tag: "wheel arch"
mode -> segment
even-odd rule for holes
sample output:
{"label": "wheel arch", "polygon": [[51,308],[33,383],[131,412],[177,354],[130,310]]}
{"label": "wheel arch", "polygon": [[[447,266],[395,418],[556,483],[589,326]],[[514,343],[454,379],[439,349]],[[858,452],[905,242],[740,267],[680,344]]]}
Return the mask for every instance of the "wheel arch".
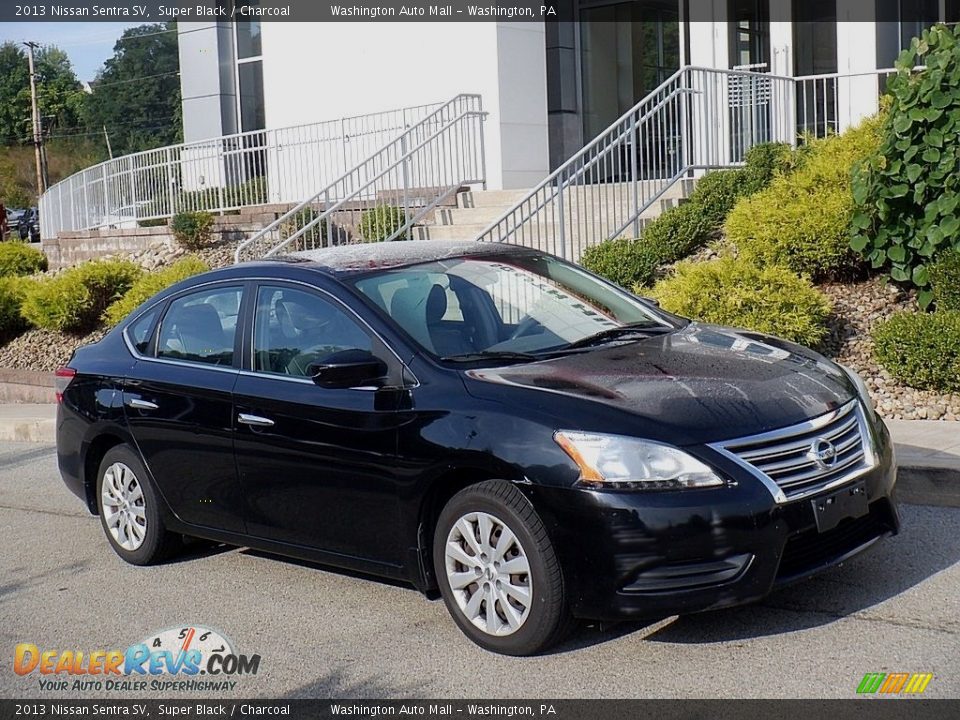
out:
{"label": "wheel arch", "polygon": [[128,444],[127,440],[118,433],[106,431],[94,437],[87,446],[84,452],[82,462],[83,474],[82,478],[88,510],[95,515],[99,515],[99,510],[96,495],[97,478],[100,465],[104,457],[109,450],[119,445]]}
{"label": "wheel arch", "polygon": [[435,593],[438,587],[433,561],[432,547],[434,534],[440,514],[451,498],[467,487],[491,480],[500,480],[521,486],[525,481],[521,478],[510,478],[508,473],[493,468],[464,465],[449,468],[434,478],[422,494],[417,519],[417,546],[415,550],[417,569],[415,583],[420,590],[428,594]]}

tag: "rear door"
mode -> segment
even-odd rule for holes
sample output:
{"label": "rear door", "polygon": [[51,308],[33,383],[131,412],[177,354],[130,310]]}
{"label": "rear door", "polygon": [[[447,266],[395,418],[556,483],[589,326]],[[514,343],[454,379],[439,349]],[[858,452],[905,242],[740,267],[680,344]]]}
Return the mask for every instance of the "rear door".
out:
{"label": "rear door", "polygon": [[234,455],[234,418],[232,394],[238,375],[237,358],[240,339],[237,329],[244,292],[244,283],[235,281],[198,287],[177,296],[167,304],[151,347],[142,344],[136,348],[140,357],[124,387],[124,403],[130,431],[154,480],[175,514],[188,524],[242,533],[244,526]]}

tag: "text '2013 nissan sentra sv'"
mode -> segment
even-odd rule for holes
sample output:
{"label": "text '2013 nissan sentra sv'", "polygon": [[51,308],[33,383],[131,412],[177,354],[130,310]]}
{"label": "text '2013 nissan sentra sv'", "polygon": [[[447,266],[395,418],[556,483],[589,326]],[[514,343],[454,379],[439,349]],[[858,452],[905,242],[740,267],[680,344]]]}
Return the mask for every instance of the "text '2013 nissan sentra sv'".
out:
{"label": "text '2013 nissan sentra sv'", "polygon": [[614,620],[688,613],[756,601],[778,586],[839,563],[898,530],[893,450],[888,434],[858,375],[805,348],[772,337],[683,320],[556,257],[528,249],[487,243],[398,242],[327,249],[212,271],[179,283],[148,301],[98,343],[81,348],[58,374],[57,454],[64,481],[100,519],[110,546],[127,562],[145,565],[169,556],[186,535],[245,546],[409,582],[426,593],[439,591],[460,630],[486,649],[509,654],[535,654],[558,640],[574,618]]}

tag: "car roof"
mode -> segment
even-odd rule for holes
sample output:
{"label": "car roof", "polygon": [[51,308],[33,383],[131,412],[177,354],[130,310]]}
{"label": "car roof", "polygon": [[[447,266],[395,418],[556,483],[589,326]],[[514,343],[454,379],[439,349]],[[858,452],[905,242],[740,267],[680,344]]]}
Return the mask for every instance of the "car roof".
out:
{"label": "car roof", "polygon": [[516,256],[536,254],[534,250],[515,245],[487,242],[461,241],[413,240],[354,244],[321,249],[296,252],[281,259],[293,262],[308,263],[312,267],[334,275],[351,274],[397,268],[417,264],[456,258],[486,256]]}

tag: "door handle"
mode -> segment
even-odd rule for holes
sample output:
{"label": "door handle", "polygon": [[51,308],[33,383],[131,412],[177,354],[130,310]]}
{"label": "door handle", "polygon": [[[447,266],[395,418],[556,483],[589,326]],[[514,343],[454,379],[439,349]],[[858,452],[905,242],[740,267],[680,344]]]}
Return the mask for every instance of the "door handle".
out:
{"label": "door handle", "polygon": [[154,410],[158,409],[158,404],[138,398],[131,398],[126,402],[130,407],[143,410]]}
{"label": "door handle", "polygon": [[245,413],[240,413],[238,417],[238,422],[246,425],[260,427],[271,427],[275,424],[273,420],[259,416]]}

